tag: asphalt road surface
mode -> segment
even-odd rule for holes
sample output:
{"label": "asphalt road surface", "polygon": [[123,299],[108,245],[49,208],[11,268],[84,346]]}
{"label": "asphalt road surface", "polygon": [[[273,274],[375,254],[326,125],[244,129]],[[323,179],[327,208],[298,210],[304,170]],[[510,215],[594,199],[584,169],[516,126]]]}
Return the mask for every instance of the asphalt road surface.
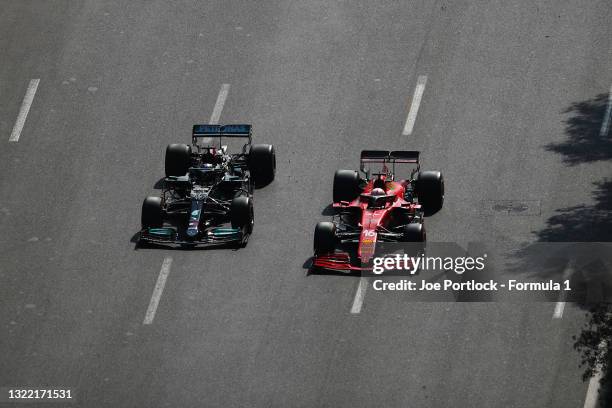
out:
{"label": "asphalt road surface", "polygon": [[[466,243],[474,240],[509,246],[516,242],[609,240],[609,226],[588,215],[607,206],[600,198],[610,187],[610,134],[600,135],[612,79],[612,4],[607,1],[301,1],[0,1],[0,308],[0,386],[72,386],[82,407],[582,407],[588,394],[572,339],[584,322],[584,310],[569,304],[555,316],[556,303],[420,303],[367,290],[354,311],[360,277],[307,274],[314,226],[331,200],[333,171],[338,168],[356,168],[361,148],[415,149],[423,152],[423,168],[443,170],[447,186],[445,208],[427,221],[429,241]],[[140,205],[162,176],[165,144],[190,141],[191,124],[209,121],[223,84],[230,84],[219,121],[253,123],[255,141],[275,144],[278,165],[276,181],[255,193],[255,232],[246,248],[239,250],[178,251],[136,248],[133,239],[140,226]],[[536,208],[527,215],[483,212],[482,204],[493,200],[529,201]],[[18,141],[9,141],[31,79],[40,79]],[[420,75],[427,78],[411,134],[402,134]],[[167,277],[151,324],[142,324],[166,258]]]}

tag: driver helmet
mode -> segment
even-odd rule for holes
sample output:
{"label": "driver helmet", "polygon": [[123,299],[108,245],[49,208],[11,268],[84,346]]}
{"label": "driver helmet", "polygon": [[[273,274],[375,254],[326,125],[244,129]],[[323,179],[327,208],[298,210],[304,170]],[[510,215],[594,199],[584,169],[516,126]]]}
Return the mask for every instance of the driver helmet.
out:
{"label": "driver helmet", "polygon": [[374,196],[384,196],[386,195],[385,191],[381,188],[375,188],[371,191],[371,195]]}

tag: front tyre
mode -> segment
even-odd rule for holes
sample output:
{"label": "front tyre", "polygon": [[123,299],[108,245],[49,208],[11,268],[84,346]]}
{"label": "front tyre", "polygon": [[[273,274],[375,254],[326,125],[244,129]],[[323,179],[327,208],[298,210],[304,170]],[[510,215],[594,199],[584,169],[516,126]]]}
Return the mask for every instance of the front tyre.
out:
{"label": "front tyre", "polygon": [[420,223],[411,223],[407,224],[403,227],[402,234],[402,242],[426,242],[426,235],[424,226]]}
{"label": "front tyre", "polygon": [[330,222],[318,222],[315,228],[314,241],[314,249],[315,255],[322,255],[331,253],[335,250],[336,240],[336,227],[334,223]]}
{"label": "front tyre", "polygon": [[422,223],[411,223],[403,226],[403,234],[402,238],[404,251],[412,256],[418,257],[425,254],[425,248],[426,234],[424,226]]}
{"label": "front tyre", "polygon": [[249,197],[245,196],[234,197],[231,203],[231,224],[233,228],[243,229],[245,233],[251,233],[254,225],[254,213],[252,201]]}
{"label": "front tyre", "polygon": [[145,199],[142,206],[141,223],[142,229],[153,228],[158,228],[162,227],[163,223],[163,213],[162,202],[161,197],[154,197],[150,196]]}

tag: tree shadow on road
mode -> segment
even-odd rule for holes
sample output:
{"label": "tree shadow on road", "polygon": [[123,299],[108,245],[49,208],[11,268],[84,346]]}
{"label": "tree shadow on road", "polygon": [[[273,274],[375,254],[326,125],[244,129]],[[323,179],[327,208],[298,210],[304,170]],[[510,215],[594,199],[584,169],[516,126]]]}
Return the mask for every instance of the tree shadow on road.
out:
{"label": "tree shadow on road", "polygon": [[[591,243],[612,241],[612,179],[603,179],[593,183],[594,188],[590,197],[585,197],[585,203],[579,205],[559,208],[546,221],[545,227],[538,231],[534,231],[536,242],[519,249],[513,254],[509,270],[516,272],[534,269],[534,278],[549,279],[562,274],[568,260],[572,255],[569,251],[572,247],[571,243]],[[545,149],[562,155],[563,162],[569,166],[612,159],[612,137],[600,134],[609,97],[608,93],[602,93],[589,100],[574,103],[561,113],[568,115],[565,124],[566,139],[562,142],[547,144]],[[553,261],[545,254],[554,250],[559,253],[560,262]],[[548,245],[551,243],[567,243],[567,253],[563,254],[564,245]],[[581,248],[589,247],[584,244]]]}
{"label": "tree shadow on road", "polygon": [[[519,273],[526,270],[533,271],[533,277],[543,281],[548,279],[561,280],[568,278],[574,283],[584,283],[588,286],[585,297],[580,296],[577,305],[587,311],[587,321],[580,334],[574,337],[574,349],[581,354],[582,367],[584,371],[583,380],[588,381],[598,371],[603,373],[599,397],[601,406],[612,406],[612,377],[608,369],[612,355],[608,350],[612,342],[612,309],[608,303],[612,289],[612,265],[610,258],[612,251],[612,178],[594,181],[591,196],[586,197],[583,204],[558,208],[547,220],[543,229],[533,232],[537,241],[519,249],[512,256],[508,266],[511,273]],[[568,115],[565,124],[566,139],[561,142],[551,143],[543,147],[548,151],[560,154],[565,165],[570,166],[593,163],[612,159],[612,136],[601,132],[609,96],[606,92],[589,100],[573,103],[563,113]],[[599,290],[604,296],[591,296]],[[570,261],[575,267],[569,269]],[[561,276],[569,271],[569,276]]]}
{"label": "tree shadow on road", "polygon": [[[591,195],[591,203],[557,209],[554,215],[549,217],[544,228],[534,232],[537,241],[515,250],[506,266],[509,273],[521,273],[532,270],[531,277],[541,281],[552,279],[558,281],[569,279],[576,288],[571,295],[573,299],[567,299],[586,309],[592,307],[588,303],[608,298],[612,299],[612,276],[608,277],[607,265],[612,265],[612,221],[612,180],[606,179],[593,183],[595,189]],[[598,295],[593,298],[592,289],[594,284],[601,286],[601,291],[605,296]],[[574,265],[567,276],[570,260]],[[608,291],[603,291],[604,286]],[[591,295],[587,293],[590,289]]]}
{"label": "tree shadow on road", "polygon": [[595,188],[592,194],[594,204],[590,205],[585,204],[557,209],[556,214],[550,217],[546,222],[546,228],[536,232],[535,234],[539,242],[606,242],[612,240],[612,180],[605,179],[592,184]]}
{"label": "tree shadow on road", "polygon": [[[609,178],[593,183],[594,189],[592,194],[593,204],[582,204],[577,206],[561,208],[547,220],[545,228],[535,233],[539,242],[594,242],[607,243],[612,241],[612,182]],[[565,121],[567,138],[564,142],[545,145],[546,150],[561,154],[565,163],[570,166],[612,159],[612,140],[609,130],[603,134],[602,127],[609,99],[608,93],[602,93],[590,100],[574,103],[565,112],[571,116]],[[583,380],[587,381],[599,371],[603,373],[599,397],[599,406],[612,406],[612,376],[610,371],[612,355],[609,351],[612,344],[612,309],[609,303],[582,304],[587,311],[587,320],[580,334],[574,338],[574,347],[581,355],[582,365],[584,369]],[[597,268],[606,276],[612,274],[609,262],[605,262]],[[546,270],[541,271],[546,274]]]}
{"label": "tree shadow on road", "polygon": [[563,112],[572,115],[565,121],[568,138],[564,141],[560,143],[553,143],[545,146],[546,150],[563,155],[563,162],[569,165],[574,165],[612,159],[612,138],[607,134],[601,135],[600,133],[609,97],[607,93],[603,93],[590,100],[573,103],[568,109]]}

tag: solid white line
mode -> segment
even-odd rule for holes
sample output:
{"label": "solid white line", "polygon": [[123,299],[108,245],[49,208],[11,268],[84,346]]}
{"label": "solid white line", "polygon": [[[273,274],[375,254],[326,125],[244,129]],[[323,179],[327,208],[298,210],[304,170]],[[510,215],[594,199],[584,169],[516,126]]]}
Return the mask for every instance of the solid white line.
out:
{"label": "solid white line", "polygon": [[166,257],[163,262],[161,268],[159,276],[155,287],[147,310],[145,316],[143,323],[145,326],[152,323],[163,291],[170,269],[172,262],[172,257]]}
{"label": "solid white line", "polygon": [[[553,319],[560,319],[563,317],[563,313],[565,308],[566,302],[565,300],[567,295],[565,290],[561,290],[559,295],[559,299],[556,303],[555,308],[553,314]],[[565,268],[563,273],[562,280],[564,281],[572,276],[574,268],[573,260],[569,260]]]}
{"label": "solid white line", "polygon": [[17,119],[9,139],[9,142],[18,142],[20,135],[22,131],[28,114],[38,87],[40,79],[32,79],[29,83],[28,87],[25,94]]}
{"label": "solid white line", "polygon": [[366,291],[369,281],[367,277],[361,277],[359,283],[354,299],[351,310],[351,314],[359,314],[362,308],[365,296]]}
{"label": "solid white line", "polygon": [[412,100],[412,102],[406,121],[402,134],[402,135],[406,136],[411,135],[414,127],[417,115],[422,98],[425,88],[427,80],[427,75],[422,75],[417,78],[417,83]]}
{"label": "solid white line", "polygon": [[608,134],[610,122],[612,114],[612,86],[611,86],[608,99],[607,106],[604,116],[602,126],[600,132],[600,136],[605,136]]}
{"label": "solid white line", "polygon": [[[583,408],[594,408],[599,404],[597,404],[599,395],[600,381],[602,377],[601,369],[598,367],[596,370],[595,375],[590,379],[587,391]],[[606,347],[606,343],[607,342],[603,341],[599,344],[599,348],[602,349]]]}
{"label": "solid white line", "polygon": [[218,95],[213,111],[211,115],[209,123],[212,124],[218,124],[223,108],[229,92],[230,84],[222,84],[221,88]]}

